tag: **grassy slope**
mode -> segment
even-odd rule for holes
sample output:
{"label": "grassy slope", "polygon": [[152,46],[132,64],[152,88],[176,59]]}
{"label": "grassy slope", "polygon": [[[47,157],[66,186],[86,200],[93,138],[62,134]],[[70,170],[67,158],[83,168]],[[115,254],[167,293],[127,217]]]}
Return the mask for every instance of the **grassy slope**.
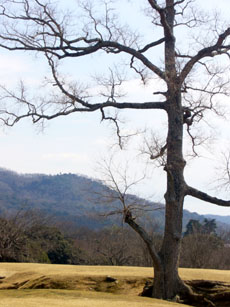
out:
{"label": "grassy slope", "polygon": [[[177,306],[182,306],[184,305],[145,298],[137,296],[143,286],[144,278],[152,278],[153,270],[150,268],[130,267],[76,266],[58,265],[36,264],[28,264],[0,263],[0,275],[5,277],[0,285],[2,289],[17,287],[20,289],[4,290],[0,290],[0,306],[9,307],[24,307],[59,306],[66,307],[76,306],[87,307],[92,306],[99,307],[112,306],[127,307],[158,306],[162,307]],[[230,275],[228,271],[206,270],[181,269],[180,274],[183,279],[203,279],[216,280],[230,282]],[[108,293],[103,292],[102,281],[107,275],[117,278],[122,285],[124,291],[117,291],[116,294]],[[39,283],[48,284],[50,280],[63,283],[67,290],[59,289],[26,289]],[[100,292],[92,291],[100,282]],[[127,281],[133,281],[133,289]]]}

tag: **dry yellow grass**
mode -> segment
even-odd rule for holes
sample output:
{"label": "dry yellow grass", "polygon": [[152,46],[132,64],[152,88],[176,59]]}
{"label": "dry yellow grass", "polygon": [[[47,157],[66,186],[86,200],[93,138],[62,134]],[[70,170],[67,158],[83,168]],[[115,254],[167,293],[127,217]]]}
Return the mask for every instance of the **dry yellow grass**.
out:
{"label": "dry yellow grass", "polygon": [[230,283],[230,271],[228,270],[223,270],[203,269],[183,269],[183,268],[179,270],[181,278],[184,280],[192,280],[203,279],[207,280],[220,281]]}
{"label": "dry yellow grass", "polygon": [[42,306],[49,307],[53,306],[58,307],[106,307],[108,306],[113,307],[158,307],[169,307],[186,306],[180,304],[172,303],[164,301],[147,298],[121,295],[117,295],[105,293],[92,292],[84,291],[62,290],[2,290],[0,293],[0,306],[9,307],[40,307]]}
{"label": "dry yellow grass", "polygon": [[49,273],[49,275],[65,274],[71,275],[88,276],[105,276],[110,275],[118,277],[122,276],[143,277],[152,277],[153,273],[153,268],[133,267],[126,267],[104,266],[85,266],[63,265],[45,264],[15,263],[0,263],[0,275],[7,276],[13,275],[14,273],[27,272],[35,272],[39,274],[45,274]]}
{"label": "dry yellow grass", "polygon": [[[106,275],[117,277],[135,277],[148,278],[153,276],[153,269],[144,267],[126,267],[104,266],[83,266],[44,264],[18,263],[0,263],[0,276],[4,276],[9,277],[16,273],[21,273],[25,272],[33,274],[37,274],[42,275],[47,274],[52,275],[56,275],[81,276],[87,276],[91,277],[96,276],[108,276]],[[202,279],[217,280],[226,282],[230,282],[230,271],[224,270],[198,269],[187,269],[181,268],[179,271],[182,279]]]}
{"label": "dry yellow grass", "polygon": [[[139,297],[137,295],[143,287],[145,280],[153,276],[153,268],[128,267],[90,266],[52,265],[47,264],[9,263],[0,263],[0,275],[5,277],[0,284],[0,289],[7,289],[11,288],[13,290],[0,290],[0,306],[9,307],[29,307],[54,306],[67,307],[76,306],[87,307],[91,306],[100,307],[111,306],[128,307],[157,306],[161,307],[178,306],[184,306],[179,304]],[[204,279],[230,282],[230,275],[229,271],[206,270],[190,269],[180,269],[180,274],[182,278],[186,280],[197,279]],[[109,290],[103,281],[107,275],[117,278],[119,282],[115,292],[117,294],[107,293],[103,292]],[[62,289],[32,289],[35,288],[44,287],[45,288],[50,286],[54,288],[56,287]],[[95,289],[102,292],[94,292]]]}

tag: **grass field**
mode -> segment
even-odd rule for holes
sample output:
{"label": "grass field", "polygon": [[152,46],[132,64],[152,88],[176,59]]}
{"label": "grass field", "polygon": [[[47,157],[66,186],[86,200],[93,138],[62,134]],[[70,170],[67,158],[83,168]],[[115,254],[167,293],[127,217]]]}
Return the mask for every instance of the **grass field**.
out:
{"label": "grass field", "polygon": [[136,297],[124,295],[117,295],[105,293],[98,292],[94,292],[71,290],[4,290],[0,292],[0,306],[9,307],[49,307],[53,306],[62,307],[70,307],[74,306],[81,307],[109,307],[107,306],[116,307],[152,307],[156,306],[163,307],[184,306],[180,304],[166,302],[164,301],[147,298],[140,297]]}
{"label": "grass field", "polygon": [[[153,268],[127,267],[91,266],[76,266],[64,265],[0,263],[0,306],[9,307],[27,307],[56,306],[65,307],[69,306],[94,307],[116,306],[123,307],[139,307],[156,306],[163,307],[184,306],[179,304],[146,298],[138,296],[141,291],[146,280],[152,278],[153,272]],[[184,269],[180,269],[180,275],[184,280],[201,279],[230,282],[230,271]],[[107,275],[113,277],[118,281],[110,283],[106,282]]]}

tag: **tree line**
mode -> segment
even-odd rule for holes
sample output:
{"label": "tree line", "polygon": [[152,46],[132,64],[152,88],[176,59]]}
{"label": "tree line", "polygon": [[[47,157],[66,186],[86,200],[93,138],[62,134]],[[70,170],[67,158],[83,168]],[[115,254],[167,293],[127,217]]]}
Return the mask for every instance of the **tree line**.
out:
{"label": "tree line", "polygon": [[[69,223],[51,222],[51,218],[35,211],[30,211],[26,212],[18,212],[15,216],[0,217],[0,262],[30,262],[43,263],[87,265],[106,265],[129,266],[152,266],[152,260],[146,249],[146,246],[140,238],[129,228],[115,225],[98,230],[94,230],[84,227],[78,227],[73,223]],[[230,269],[230,261],[228,256],[230,251],[229,237],[229,233],[222,231],[217,234],[215,220],[204,219],[202,223],[198,220],[190,219],[186,226],[182,242],[182,246],[180,267],[197,268]],[[149,228],[149,234],[157,243],[157,248],[160,249],[162,238],[162,234],[155,232]]]}

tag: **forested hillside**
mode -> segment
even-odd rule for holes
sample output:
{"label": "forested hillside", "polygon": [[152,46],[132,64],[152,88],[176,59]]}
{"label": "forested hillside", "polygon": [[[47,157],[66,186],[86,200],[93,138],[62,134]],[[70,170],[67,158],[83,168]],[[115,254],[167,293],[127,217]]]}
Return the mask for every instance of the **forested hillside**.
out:
{"label": "forested hillside", "polygon": [[104,211],[104,206],[101,206],[94,200],[93,191],[99,191],[104,188],[101,184],[86,177],[70,174],[61,174],[53,176],[40,174],[28,174],[22,175],[8,170],[0,169],[0,213],[14,213],[21,209],[26,210],[36,209],[55,217],[66,220],[67,219],[73,221],[81,226],[86,225],[93,228],[98,227],[101,223],[105,225],[106,221],[97,222],[99,214],[98,213]]}
{"label": "forested hillside", "polygon": [[[92,229],[99,229],[107,225],[121,222],[120,217],[113,217],[112,222],[111,219],[102,217],[102,213],[109,212],[110,205],[100,201],[100,193],[104,193],[107,188],[101,182],[83,176],[72,174],[45,175],[43,174],[19,174],[15,172],[4,169],[0,169],[0,214],[16,213],[21,209],[25,210],[37,209],[58,219],[64,221],[70,221],[80,227],[85,226]],[[147,213],[155,222],[158,231],[162,231],[164,226],[164,206],[159,210],[153,210],[160,205],[148,202],[153,211]],[[190,219],[203,220],[204,216],[184,210],[184,225],[186,225]],[[226,217],[224,222],[230,224],[230,217]],[[138,199],[138,202],[145,202],[142,199]],[[214,218],[218,221],[218,217],[212,216]]]}

